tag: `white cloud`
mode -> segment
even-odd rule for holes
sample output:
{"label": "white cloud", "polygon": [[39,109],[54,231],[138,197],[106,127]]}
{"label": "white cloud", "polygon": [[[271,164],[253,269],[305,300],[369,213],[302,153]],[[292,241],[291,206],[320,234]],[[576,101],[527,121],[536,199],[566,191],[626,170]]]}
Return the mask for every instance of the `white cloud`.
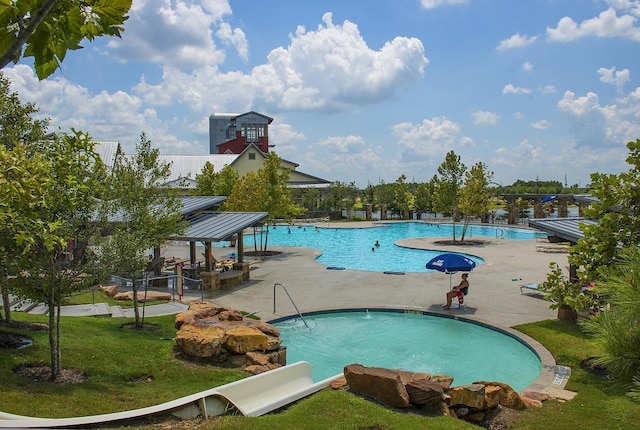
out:
{"label": "white cloud", "polygon": [[473,146],[475,145],[475,141],[470,137],[468,136],[464,136],[460,138],[459,143],[461,147],[469,146]]}
{"label": "white cloud", "polygon": [[[389,167],[389,161],[384,159],[379,155],[383,152],[381,147],[374,147],[367,145],[364,139],[358,135],[350,135],[348,136],[332,136],[321,140],[310,146],[310,150],[303,156],[301,164],[305,164],[303,171],[314,171],[319,176],[329,176],[333,179],[351,183],[354,177],[368,176],[371,172],[379,172]],[[359,184],[364,187],[364,184]]]}
{"label": "white cloud", "polygon": [[553,94],[557,92],[556,87],[552,85],[545,85],[537,88],[538,91],[543,94]]}
{"label": "white cloud", "polygon": [[471,114],[473,118],[473,123],[477,125],[495,125],[498,121],[500,119],[500,115],[492,112],[484,111],[476,111]]}
{"label": "white cloud", "polygon": [[393,134],[398,140],[398,144],[401,148],[400,161],[405,162],[415,162],[418,160],[427,160],[435,158],[439,159],[444,154],[448,151],[453,148],[457,137],[460,131],[460,125],[452,121],[445,117],[435,117],[432,119],[424,119],[421,124],[414,124],[407,122],[397,124],[392,127]]}
{"label": "white cloud", "polygon": [[533,64],[529,62],[525,62],[524,64],[523,62],[522,70],[526,72],[529,72],[533,70]]}
{"label": "white cloud", "polygon": [[[136,0],[132,5],[122,38],[114,38],[109,40],[107,47],[119,61],[149,61],[182,69],[190,69],[215,64],[221,64],[225,58],[225,52],[217,47],[213,38],[213,29],[220,23],[224,16],[231,14],[231,8],[226,0],[211,0],[203,2],[195,0]],[[220,30],[219,35],[224,37],[224,42],[232,42],[242,57],[246,44],[242,31],[231,30],[226,23],[224,28]]]}
{"label": "white cloud", "polygon": [[537,129],[542,130],[548,129],[551,125],[551,123],[547,120],[540,120],[540,121],[529,123],[530,127]]}
{"label": "white cloud", "polygon": [[570,91],[565,92],[562,99],[558,103],[558,109],[566,115],[577,144],[581,146],[604,147],[612,147],[621,146],[637,138],[640,134],[640,125],[637,120],[640,116],[640,100],[637,96],[639,92],[638,88],[627,95],[613,100],[611,104],[601,106],[598,95],[589,91],[585,96],[577,97]]}
{"label": "white cloud", "polygon": [[529,94],[531,93],[531,89],[524,87],[517,87],[512,84],[506,84],[502,91],[503,94]]}
{"label": "white cloud", "polygon": [[432,9],[440,6],[447,5],[454,5],[467,4],[469,0],[420,0],[422,7],[426,9]]}
{"label": "white cloud", "polygon": [[579,24],[569,17],[562,17],[555,28],[547,27],[547,36],[549,40],[561,42],[570,42],[584,37],[591,36],[602,38],[618,37],[638,42],[640,42],[640,28],[635,26],[637,17],[626,14],[618,17],[615,8],[610,8],[602,12],[596,17],[585,20]]}
{"label": "white cloud", "polygon": [[618,91],[621,91],[624,85],[630,78],[630,73],[629,69],[624,69],[617,72],[614,66],[609,69],[603,68],[598,69],[597,73],[600,75],[600,81],[604,83],[615,85]]}
{"label": "white cloud", "polygon": [[248,43],[244,33],[240,28],[232,29],[228,23],[222,23],[219,28],[216,34],[223,42],[228,43],[235,47],[237,51],[239,56],[246,61],[248,58]]}
{"label": "white cloud", "polygon": [[21,100],[35,102],[43,116],[51,119],[51,131],[61,130],[68,133],[71,127],[87,131],[97,140],[118,140],[127,153],[133,152],[141,132],[145,132],[154,145],[166,153],[174,151],[197,153],[203,150],[198,144],[180,139],[170,133],[169,128],[172,124],[172,120],[161,120],[155,110],[144,106],[140,98],[121,91],[110,93],[104,91],[92,96],[86,88],[73,84],[62,78],[56,78],[39,81],[30,67],[25,65],[18,65],[2,70],[10,81],[12,90],[20,94]]}
{"label": "white cloud", "polygon": [[538,36],[533,36],[529,37],[525,34],[524,36],[519,33],[514,34],[514,35],[507,39],[500,41],[496,49],[497,51],[502,52],[510,49],[519,48],[529,45],[533,43],[537,40]]}
{"label": "white cloud", "polygon": [[153,86],[142,81],[136,88],[137,93],[148,103],[181,103],[195,111],[211,111],[218,103],[224,111],[260,108],[266,110],[296,110],[337,111],[348,110],[354,105],[376,103],[393,97],[419,79],[423,74],[428,60],[424,55],[424,48],[420,39],[399,37],[385,43],[381,49],[376,51],[370,49],[360,34],[357,25],[345,20],[342,25],[333,25],[331,13],[323,15],[323,24],[315,31],[306,31],[302,26],[291,36],[291,45],[274,49],[269,53],[267,63],[254,67],[249,74],[238,72],[221,73],[216,66],[203,67],[188,74],[173,67],[165,66],[162,83]]}

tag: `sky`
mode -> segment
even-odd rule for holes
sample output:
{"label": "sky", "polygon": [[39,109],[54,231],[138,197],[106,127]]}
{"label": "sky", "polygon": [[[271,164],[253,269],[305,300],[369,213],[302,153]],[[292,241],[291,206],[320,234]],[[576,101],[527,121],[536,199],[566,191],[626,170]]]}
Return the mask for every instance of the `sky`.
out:
{"label": "sky", "polygon": [[297,170],[332,181],[353,182],[357,187],[395,182],[403,173],[409,182],[428,182],[451,149],[467,167],[483,161],[497,184],[508,185],[517,180],[554,180],[570,185],[588,186],[592,172],[616,174],[628,170],[626,143],[640,137],[640,0],[200,0],[135,0],[121,38],[100,38],[68,53],[59,72],[39,82],[28,59],[2,70],[23,102],[36,102],[42,116],[50,117],[52,130],[70,131],[71,127],[88,132],[96,140],[118,140],[127,153],[133,153],[142,131],[162,154],[208,154],[208,117],[214,113],[255,111],[274,118],[269,130],[270,143],[281,158],[299,164]]}

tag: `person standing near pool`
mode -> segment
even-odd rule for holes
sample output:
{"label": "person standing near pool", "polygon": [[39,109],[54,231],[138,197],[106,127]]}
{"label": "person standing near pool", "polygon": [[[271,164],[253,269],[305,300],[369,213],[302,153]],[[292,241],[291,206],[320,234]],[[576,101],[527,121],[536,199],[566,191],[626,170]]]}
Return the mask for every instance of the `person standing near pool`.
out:
{"label": "person standing near pool", "polygon": [[459,285],[453,287],[451,291],[446,294],[447,301],[446,305],[442,305],[444,310],[449,310],[452,302],[453,298],[458,297],[459,299],[465,295],[468,291],[469,286],[468,277],[468,273],[463,273],[461,277],[461,281]]}

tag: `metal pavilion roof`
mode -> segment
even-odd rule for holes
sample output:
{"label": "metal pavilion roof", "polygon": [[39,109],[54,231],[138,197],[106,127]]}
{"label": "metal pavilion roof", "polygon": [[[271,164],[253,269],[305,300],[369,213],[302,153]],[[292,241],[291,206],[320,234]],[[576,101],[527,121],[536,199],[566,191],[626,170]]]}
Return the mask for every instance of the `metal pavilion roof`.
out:
{"label": "metal pavilion roof", "polygon": [[185,196],[181,197],[182,205],[181,213],[183,216],[187,216],[196,212],[204,210],[210,210],[215,209],[228,198],[224,196]]}
{"label": "metal pavilion roof", "polygon": [[225,240],[247,228],[252,226],[261,224],[264,219],[269,215],[265,212],[203,212],[190,218],[190,226],[183,235],[171,237],[170,240],[214,242]]}
{"label": "metal pavilion roof", "polygon": [[529,226],[534,228],[556,236],[573,243],[577,243],[578,239],[585,237],[580,229],[581,224],[599,225],[598,221],[593,219],[580,217],[572,217],[570,218],[551,218],[529,219]]}

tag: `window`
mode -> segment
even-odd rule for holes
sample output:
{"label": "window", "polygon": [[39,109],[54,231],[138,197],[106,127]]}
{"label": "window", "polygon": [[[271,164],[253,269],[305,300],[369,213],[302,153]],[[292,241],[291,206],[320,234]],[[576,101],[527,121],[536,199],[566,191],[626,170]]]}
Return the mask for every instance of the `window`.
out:
{"label": "window", "polygon": [[244,124],[242,127],[241,135],[245,137],[247,143],[254,143],[259,141],[259,137],[265,137],[267,134],[267,129],[266,125],[262,124]]}
{"label": "window", "polygon": [[256,153],[254,152],[250,152],[248,155],[249,160],[255,160],[256,158]]}

